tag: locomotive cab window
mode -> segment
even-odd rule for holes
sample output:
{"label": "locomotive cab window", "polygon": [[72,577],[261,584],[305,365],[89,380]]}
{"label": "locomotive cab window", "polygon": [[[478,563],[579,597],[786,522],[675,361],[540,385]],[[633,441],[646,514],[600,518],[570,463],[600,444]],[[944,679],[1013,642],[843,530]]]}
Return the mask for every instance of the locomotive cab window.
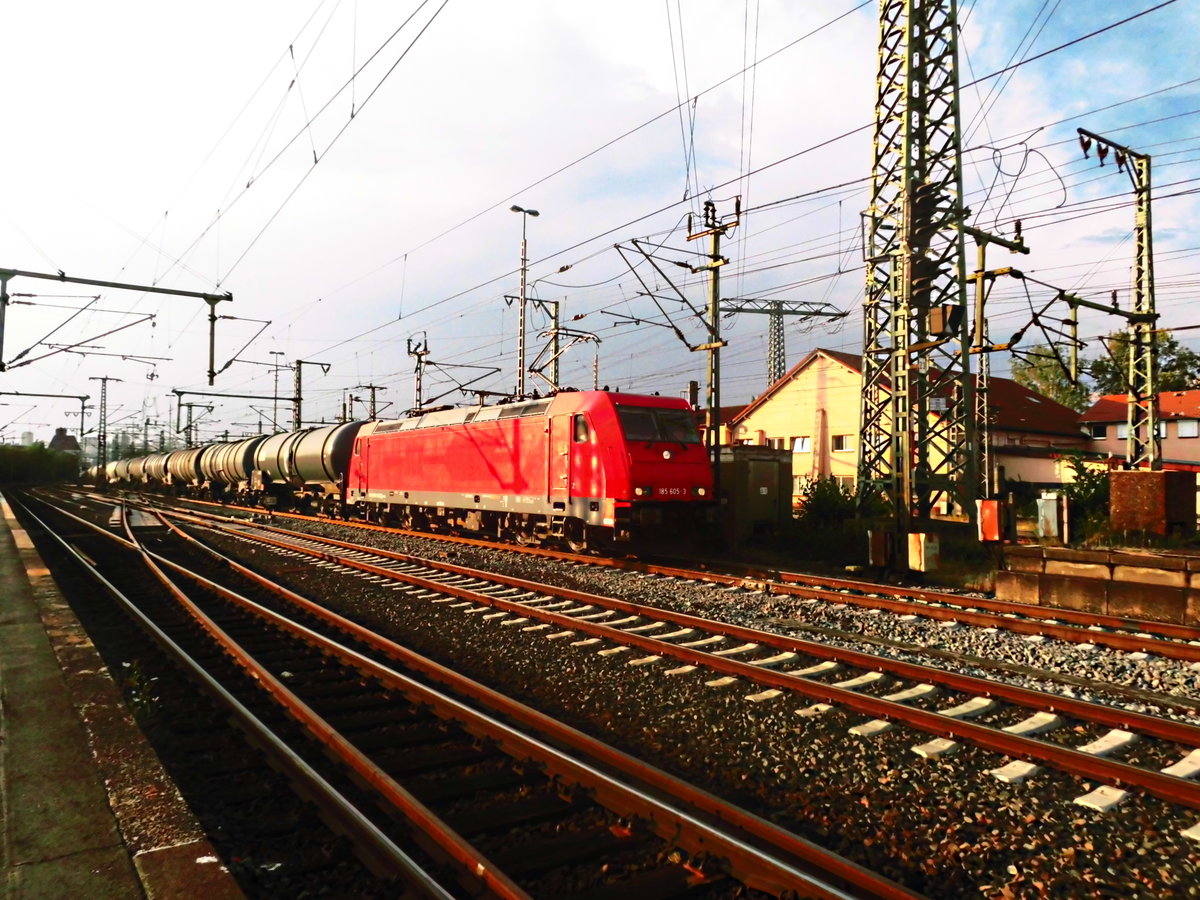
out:
{"label": "locomotive cab window", "polygon": [[579,443],[587,443],[590,437],[589,428],[585,417],[581,414],[576,414],[573,418],[573,428],[574,442]]}
{"label": "locomotive cab window", "polygon": [[701,443],[694,416],[687,410],[640,407],[618,406],[617,411],[626,439],[630,441],[667,441],[681,443]]}

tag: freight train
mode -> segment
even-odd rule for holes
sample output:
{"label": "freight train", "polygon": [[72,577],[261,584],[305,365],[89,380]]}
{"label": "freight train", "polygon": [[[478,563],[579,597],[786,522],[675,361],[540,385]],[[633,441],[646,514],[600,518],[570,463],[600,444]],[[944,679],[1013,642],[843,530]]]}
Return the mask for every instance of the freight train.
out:
{"label": "freight train", "polygon": [[712,472],[692,408],[683,399],[599,391],[561,391],[550,397],[485,406],[442,409],[403,419],[351,422],[109,462],[102,478],[94,466],[88,476],[115,486],[161,491],[270,508],[294,509],[427,531],[467,533],[529,543],[562,543],[581,550],[698,533],[714,516]]}

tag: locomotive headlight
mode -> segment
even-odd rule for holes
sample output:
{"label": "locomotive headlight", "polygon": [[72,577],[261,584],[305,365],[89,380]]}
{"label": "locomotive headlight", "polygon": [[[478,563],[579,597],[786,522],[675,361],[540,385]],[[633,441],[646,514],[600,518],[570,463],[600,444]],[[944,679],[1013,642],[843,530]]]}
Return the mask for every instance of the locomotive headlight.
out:
{"label": "locomotive headlight", "polygon": [[653,488],[648,486],[644,487],[640,486],[634,489],[635,496],[642,497],[648,497],[653,495]]}
{"label": "locomotive headlight", "polygon": [[664,460],[668,460],[672,459],[672,454],[670,450],[663,450],[662,455]]}
{"label": "locomotive headlight", "polygon": [[697,487],[693,489],[696,495],[702,497],[706,496],[707,492],[704,487]]}

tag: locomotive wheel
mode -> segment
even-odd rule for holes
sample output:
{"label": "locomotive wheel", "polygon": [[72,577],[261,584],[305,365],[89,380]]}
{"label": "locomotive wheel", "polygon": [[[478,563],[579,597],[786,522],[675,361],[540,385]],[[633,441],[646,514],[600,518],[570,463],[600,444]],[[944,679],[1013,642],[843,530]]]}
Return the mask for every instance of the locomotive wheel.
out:
{"label": "locomotive wheel", "polygon": [[586,528],[582,525],[577,525],[568,524],[565,533],[565,541],[569,549],[573,552],[582,553],[588,549],[588,542],[586,536]]}

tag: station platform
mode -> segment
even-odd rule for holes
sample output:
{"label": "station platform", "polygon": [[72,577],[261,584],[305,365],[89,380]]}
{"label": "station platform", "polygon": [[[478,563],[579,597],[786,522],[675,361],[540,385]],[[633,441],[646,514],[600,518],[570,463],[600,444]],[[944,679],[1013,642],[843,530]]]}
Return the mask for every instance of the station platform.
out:
{"label": "station platform", "polygon": [[0,495],[0,865],[3,869],[3,897],[18,900],[53,898],[235,898],[244,896],[217,856],[127,710],[105,666],[4,497]]}

